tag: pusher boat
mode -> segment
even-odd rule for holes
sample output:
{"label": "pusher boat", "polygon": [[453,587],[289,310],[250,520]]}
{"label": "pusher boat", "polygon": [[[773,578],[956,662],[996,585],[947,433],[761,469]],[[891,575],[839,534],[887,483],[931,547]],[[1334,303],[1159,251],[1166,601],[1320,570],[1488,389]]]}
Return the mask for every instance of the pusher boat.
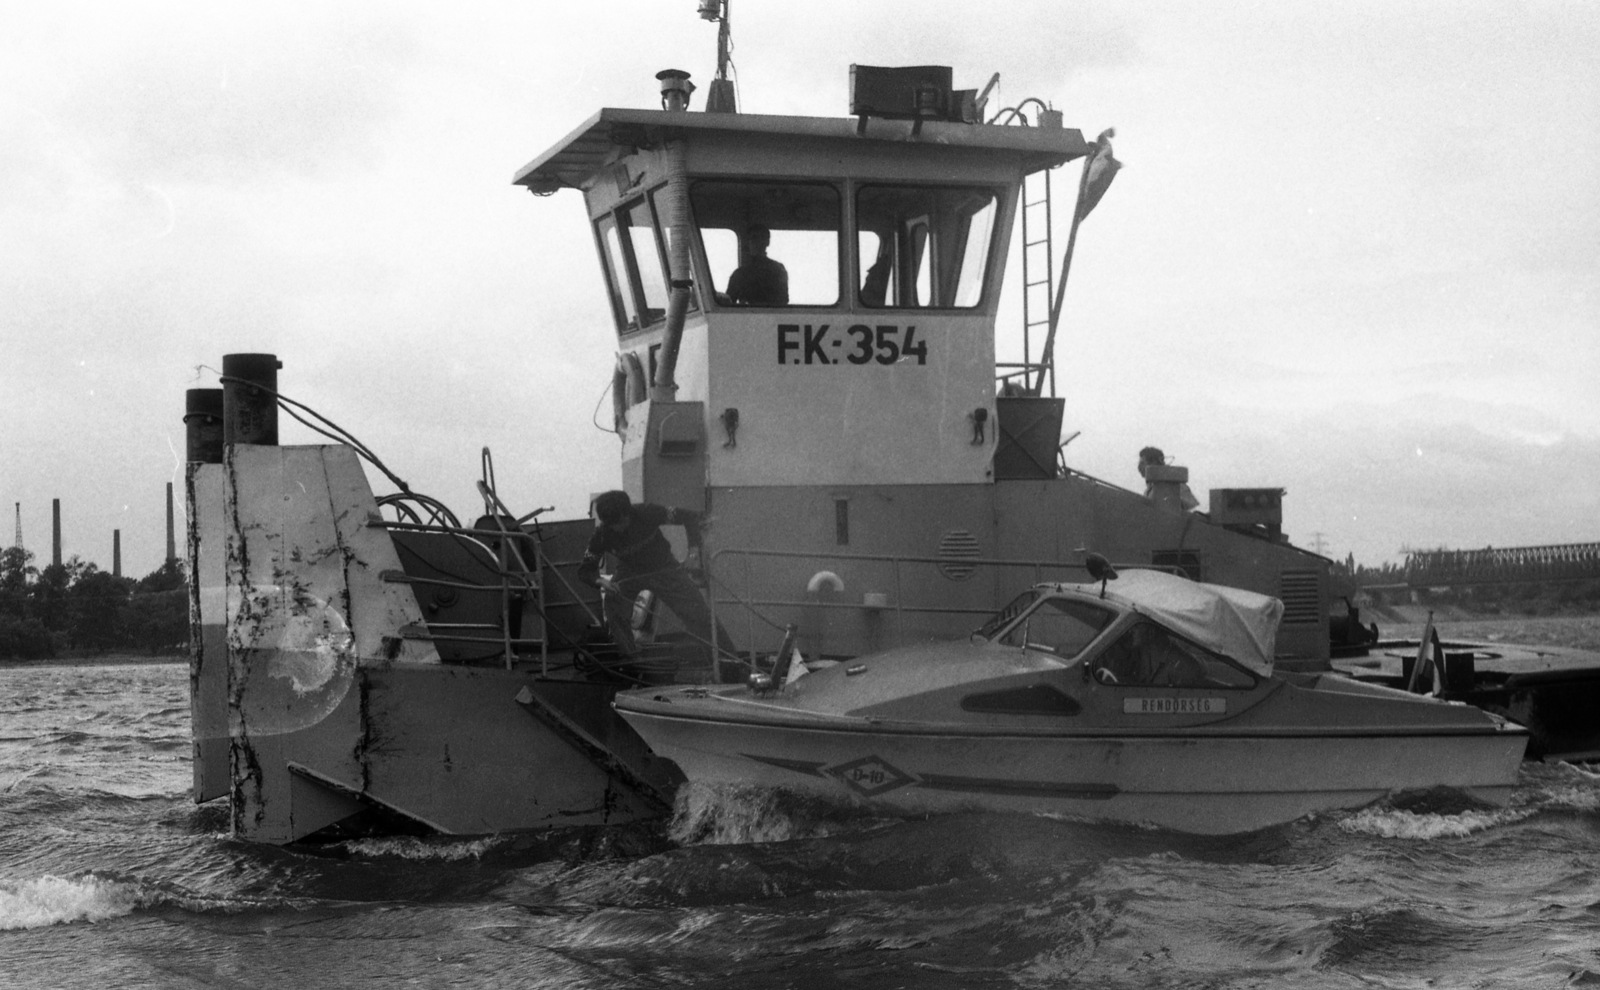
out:
{"label": "pusher boat", "polygon": [[[660,108],[601,108],[514,174],[519,187],[582,202],[609,322],[592,327],[616,349],[589,384],[613,397],[604,443],[621,440],[618,476],[585,486],[714,517],[689,575],[733,647],[714,651],[654,600],[603,601],[576,574],[595,524],[580,503],[558,518],[499,488],[485,447],[477,506],[462,515],[404,483],[367,445],[295,397],[294,361],[280,391],[276,354],[225,353],[218,385],[186,394],[194,800],[227,800],[234,837],[283,844],[383,830],[469,834],[620,827],[669,814],[678,781],[612,709],[617,690],[642,684],[723,684],[794,638],[807,657],[845,660],[847,667],[768,696],[711,688],[632,698],[630,714],[694,772],[816,786],[873,801],[951,806],[977,801],[1161,819],[1177,802],[1165,780],[1202,781],[1236,805],[1239,767],[1303,782],[1311,758],[1325,777],[1342,756],[1327,739],[1265,730],[1338,705],[1388,713],[1416,739],[1392,740],[1376,730],[1337,744],[1434,769],[1434,782],[1476,781],[1448,769],[1478,732],[1484,745],[1521,746],[1473,714],[1376,695],[1295,690],[1246,665],[1225,686],[1163,688],[1082,681],[1085,662],[1007,642],[1005,631],[955,648],[850,659],[929,640],[957,640],[1018,588],[1081,574],[1078,548],[1281,599],[1277,667],[1329,669],[1331,561],[1288,540],[1282,488],[1210,488],[1207,512],[1188,488],[1189,472],[1153,446],[1137,451],[1141,493],[1069,468],[1055,361],[1058,333],[1075,315],[1065,290],[1080,227],[1118,171],[1108,127],[1091,141],[1041,99],[992,108],[993,87],[958,89],[952,67],[850,65],[848,117],[739,113],[727,69],[728,4],[704,3],[718,21],[719,70],[698,110],[685,71],[640,74]],[[1413,784],[1413,777],[1372,779],[1371,771],[1333,796],[1283,801],[1282,815]],[[509,371],[535,403],[566,402],[580,385]],[[328,443],[279,444],[280,406]],[[753,740],[724,765],[695,757],[731,732]],[[1022,314],[1020,333],[996,334],[1007,277]],[[1122,712],[1121,701],[1172,697],[1205,710]],[[1098,605],[1107,638],[1122,632],[1126,590]],[[517,360],[548,368],[538,340],[516,338]],[[975,736],[993,761],[942,755]],[[1191,740],[1215,737],[1219,752],[1191,762]],[[676,557],[688,558],[689,531],[668,525]],[[448,388],[437,405],[402,412],[449,417]],[[550,341],[578,331],[559,321],[540,331]],[[766,271],[763,300],[740,270]],[[576,449],[582,435],[563,432],[553,450]],[[1235,820],[1208,809],[1217,829]]]}
{"label": "pusher boat", "polygon": [[794,677],[804,666],[757,676],[746,686],[649,688],[619,693],[614,706],[658,755],[674,761],[692,783],[753,785],[783,789],[888,814],[917,814],[974,810],[1064,814],[1151,824],[1188,832],[1220,834],[1250,831],[1321,811],[1361,806],[1394,792],[1449,787],[1490,805],[1507,802],[1528,737],[1524,728],[1474,708],[1330,675],[1273,671],[1274,641],[1283,606],[1274,598],[1152,570],[1113,571],[1100,563],[1098,584],[1037,584],[995,615],[967,641],[900,647]]}

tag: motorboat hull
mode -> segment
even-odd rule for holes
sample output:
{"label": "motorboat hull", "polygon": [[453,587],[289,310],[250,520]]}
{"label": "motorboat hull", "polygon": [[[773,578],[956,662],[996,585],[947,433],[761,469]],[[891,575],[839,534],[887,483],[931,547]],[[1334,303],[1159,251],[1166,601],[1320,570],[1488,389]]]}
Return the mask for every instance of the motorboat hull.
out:
{"label": "motorboat hull", "polygon": [[616,707],[656,754],[677,764],[691,783],[779,788],[880,813],[910,816],[974,810],[1065,815],[1154,825],[1192,833],[1223,834],[1253,831],[1318,812],[1362,806],[1393,793],[1446,787],[1490,805],[1505,805],[1514,785],[1527,736],[1516,727],[1464,732],[1226,732],[1050,734],[1008,734],[790,725],[694,717],[644,710],[645,701],[623,696]]}

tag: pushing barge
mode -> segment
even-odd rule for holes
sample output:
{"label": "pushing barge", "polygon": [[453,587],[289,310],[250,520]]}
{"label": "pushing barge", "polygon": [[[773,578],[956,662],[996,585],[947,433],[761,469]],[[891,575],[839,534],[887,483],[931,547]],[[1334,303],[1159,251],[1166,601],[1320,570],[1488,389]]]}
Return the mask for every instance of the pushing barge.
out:
{"label": "pushing barge", "polygon": [[[1126,490],[1066,466],[1053,351],[1077,229],[1116,171],[1108,132],[1091,141],[1039,100],[993,114],[978,91],[953,88],[950,69],[853,66],[850,117],[761,116],[734,112],[731,88],[714,81],[706,111],[690,111],[687,74],[662,72],[663,109],[601,109],[514,176],[535,195],[578,190],[589,216],[611,312],[618,359],[611,375],[623,487],[634,501],[677,506],[713,516],[693,570],[735,649],[716,656],[649,601],[611,601],[575,578],[592,520],[551,520],[502,501],[486,449],[476,511],[467,518],[404,488],[378,498],[362,462],[393,479],[369,449],[279,392],[275,355],[226,355],[220,389],[190,390],[188,499],[196,801],[228,798],[235,835],[268,844],[302,841],[332,828],[407,828],[461,834],[622,824],[667,813],[681,775],[651,753],[611,707],[616,692],[636,685],[740,681],[784,653],[822,662],[902,645],[960,638],[1024,586],[1083,578],[1086,547],[1125,567],[1153,567],[1281,600],[1276,642],[1280,669],[1326,669],[1330,656],[1330,562],[1283,537],[1281,489],[1215,489],[1203,513],[1187,489],[1187,472],[1151,449],[1141,457],[1146,491]],[[1013,232],[1021,239],[1022,360],[996,362],[996,313]],[[762,247],[787,269],[786,299],[751,303],[727,291],[733,271]],[[334,439],[318,446],[278,444],[279,405]],[[1054,212],[1073,217],[1063,250],[1057,251]],[[680,558],[686,537],[668,527]]]}

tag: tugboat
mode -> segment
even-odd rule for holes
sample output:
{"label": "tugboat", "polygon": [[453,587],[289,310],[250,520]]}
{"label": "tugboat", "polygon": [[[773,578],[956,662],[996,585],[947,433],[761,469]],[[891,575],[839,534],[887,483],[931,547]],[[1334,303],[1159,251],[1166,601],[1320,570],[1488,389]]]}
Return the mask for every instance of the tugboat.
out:
{"label": "tugboat", "polygon": [[[634,502],[677,507],[710,520],[696,549],[681,528],[665,527],[677,557],[686,556],[728,644],[715,651],[646,599],[618,601],[577,580],[577,563],[595,527],[588,517],[555,521],[503,503],[485,450],[481,510],[463,518],[400,483],[361,442],[279,391],[275,355],[226,355],[220,389],[192,390],[187,400],[196,800],[229,799],[236,836],[269,843],[299,842],[330,828],[406,828],[458,834],[612,825],[665,814],[680,778],[611,709],[617,690],[642,684],[739,682],[788,649],[817,662],[928,641],[959,639],[1024,586],[1081,577],[1088,548],[1125,567],[1150,567],[1271,597],[1284,605],[1275,640],[1277,669],[1325,667],[1329,653],[1329,561],[1283,537],[1281,488],[1213,489],[1205,512],[1187,489],[1187,472],[1151,447],[1140,456],[1145,492],[1124,489],[1066,466],[1053,352],[1078,227],[1116,172],[1109,129],[1091,141],[1039,99],[996,111],[978,89],[956,89],[951,68],[851,66],[848,117],[739,114],[725,72],[712,81],[705,110],[694,110],[688,73],[659,73],[660,109],[600,109],[513,178],[539,197],[576,189],[589,216],[614,324],[587,329],[614,338],[613,423],[621,441],[621,487]],[[1013,231],[1021,238],[1022,360],[996,362],[996,314]],[[279,407],[331,437],[327,445],[279,446]],[[1058,256],[1053,215],[1070,209],[1071,230]],[[398,488],[377,498],[361,461]],[[1059,197],[1058,168],[1076,164],[1071,197]]]}

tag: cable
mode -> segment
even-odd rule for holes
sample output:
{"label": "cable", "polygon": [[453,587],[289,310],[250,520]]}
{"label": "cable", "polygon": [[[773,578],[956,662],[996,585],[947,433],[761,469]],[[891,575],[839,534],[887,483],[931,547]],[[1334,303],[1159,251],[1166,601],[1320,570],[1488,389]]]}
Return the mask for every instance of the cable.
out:
{"label": "cable", "polygon": [[[319,434],[349,445],[381,472],[403,492],[410,492],[409,486],[394,473],[351,433],[305,404],[289,398],[274,390],[254,382],[227,375],[219,375],[219,381],[225,384],[232,383],[249,387],[272,396],[282,408],[298,421]],[[325,429],[307,420],[295,411],[295,406],[327,425],[329,429]]]}
{"label": "cable", "polygon": [[615,429],[609,429],[600,425],[598,421],[598,412],[613,387],[614,379],[607,382],[606,387],[602,391],[592,413],[591,420],[593,424],[598,430],[620,436],[620,432]]}

